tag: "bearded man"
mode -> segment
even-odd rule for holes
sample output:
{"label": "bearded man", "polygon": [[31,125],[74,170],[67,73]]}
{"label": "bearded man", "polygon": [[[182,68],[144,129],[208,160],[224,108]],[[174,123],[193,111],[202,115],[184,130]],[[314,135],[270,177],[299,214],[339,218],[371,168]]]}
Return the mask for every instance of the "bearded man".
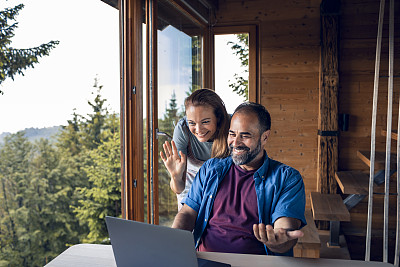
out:
{"label": "bearded man", "polygon": [[292,248],[303,234],[299,229],[307,223],[304,216],[305,204],[305,197],[304,184],[300,173],[291,167],[269,158],[264,148],[270,135],[271,121],[270,115],[264,106],[249,101],[238,106],[232,116],[228,139],[228,143],[230,150],[230,156],[223,159],[214,158],[205,162],[198,172],[187,197],[182,201],[184,205],[175,218],[172,227],[186,230],[193,231],[197,251],[223,252],[247,254],[280,255],[293,256]]}

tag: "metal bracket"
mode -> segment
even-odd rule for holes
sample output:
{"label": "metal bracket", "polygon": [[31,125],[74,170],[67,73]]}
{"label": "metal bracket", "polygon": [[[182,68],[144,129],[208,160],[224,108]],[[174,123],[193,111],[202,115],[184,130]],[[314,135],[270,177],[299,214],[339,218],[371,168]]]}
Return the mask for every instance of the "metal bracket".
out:
{"label": "metal bracket", "polygon": [[[385,181],[385,170],[383,169],[384,170],[380,170],[375,173],[374,178],[374,182],[378,185],[380,185],[384,183]],[[392,169],[394,170],[390,170],[390,174],[389,176],[393,175],[396,171],[396,169]]]}
{"label": "metal bracket", "polygon": [[329,247],[340,247],[339,241],[340,225],[340,221],[330,221],[330,238],[328,244]]}
{"label": "metal bracket", "polygon": [[337,136],[339,135],[339,131],[326,131],[318,130],[318,135],[323,136]]}
{"label": "metal bracket", "polygon": [[343,200],[343,202],[346,206],[348,210],[350,210],[354,207],[367,196],[365,195],[356,194],[352,194]]}

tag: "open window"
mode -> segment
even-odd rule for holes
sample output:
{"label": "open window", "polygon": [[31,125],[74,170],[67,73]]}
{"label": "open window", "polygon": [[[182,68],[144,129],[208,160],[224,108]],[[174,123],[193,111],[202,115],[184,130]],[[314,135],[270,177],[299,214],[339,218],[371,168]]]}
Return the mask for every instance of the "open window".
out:
{"label": "open window", "polygon": [[256,26],[210,27],[212,1],[120,0],[121,26],[121,139],[122,153],[122,213],[124,218],[158,224],[170,225],[177,211],[177,200],[169,185],[170,177],[159,156],[163,143],[173,135],[174,124],[184,115],[183,102],[187,95],[200,87],[214,88],[213,55],[213,35],[244,33],[249,35],[249,74],[248,83],[250,101],[259,102],[258,89],[258,62]]}
{"label": "open window", "polygon": [[121,70],[122,75],[121,98],[122,171],[123,217],[150,223],[170,225],[177,211],[177,200],[169,185],[170,177],[159,156],[163,143],[173,135],[174,126],[184,113],[183,104],[185,97],[194,90],[204,86],[205,72],[203,51],[205,46],[205,37],[208,33],[207,22],[208,7],[195,13],[189,6],[177,1],[157,0],[121,0],[121,7]]}

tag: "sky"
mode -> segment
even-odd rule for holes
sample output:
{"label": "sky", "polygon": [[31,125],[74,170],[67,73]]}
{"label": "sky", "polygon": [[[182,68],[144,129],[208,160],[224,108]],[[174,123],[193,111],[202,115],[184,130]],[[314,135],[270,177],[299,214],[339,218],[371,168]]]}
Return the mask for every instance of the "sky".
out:
{"label": "sky", "polygon": [[[60,125],[66,125],[75,109],[78,114],[85,115],[92,110],[86,102],[93,100],[95,91],[93,87],[95,78],[99,79],[98,84],[103,86],[102,95],[106,99],[109,110],[119,113],[119,20],[118,11],[99,0],[1,0],[0,5],[1,11],[6,7],[12,7],[20,3],[25,5],[17,17],[18,27],[13,38],[11,46],[15,48],[30,48],[54,40],[61,41],[59,45],[51,51],[49,56],[41,58],[34,68],[27,69],[24,76],[15,76],[14,81],[8,78],[0,87],[4,94],[0,96],[0,133],[5,132],[13,133],[31,127],[39,128]],[[159,41],[164,46],[168,45],[172,47],[179,45],[180,49],[178,55],[168,55],[176,60],[169,60],[169,65],[160,61],[159,77],[165,81],[159,94],[159,110],[165,110],[172,92],[176,92],[178,106],[182,106],[185,95],[182,93],[190,82],[187,76],[191,74],[186,62],[191,63],[190,54],[190,42],[188,47],[186,38],[163,38],[159,35]],[[225,102],[228,112],[232,113],[234,108],[244,100],[232,92],[228,86],[228,82],[235,72],[240,72],[238,67],[240,63],[226,44],[228,36],[218,36],[216,46],[216,78],[215,83],[216,91]],[[168,77],[170,68],[176,68],[176,64],[179,60],[184,63],[179,67],[182,71],[173,77]],[[173,29],[168,29],[164,34],[174,36]]]}
{"label": "sky", "polygon": [[1,0],[0,5],[1,11],[6,7],[12,7],[20,3],[25,5],[16,18],[19,27],[15,32],[11,46],[15,48],[30,48],[54,40],[61,41],[59,45],[51,51],[50,55],[39,59],[39,63],[32,68],[26,70],[24,76],[18,75],[12,80],[8,79],[0,85],[4,95],[0,95],[0,132],[14,132],[31,127],[47,127],[67,124],[67,120],[72,118],[72,114],[75,108],[78,114],[85,115],[90,112],[90,107],[86,101],[93,100],[94,80],[98,78],[98,84],[103,85],[102,96],[108,100],[109,109],[119,113],[119,48],[118,11],[99,0],[18,0]]}

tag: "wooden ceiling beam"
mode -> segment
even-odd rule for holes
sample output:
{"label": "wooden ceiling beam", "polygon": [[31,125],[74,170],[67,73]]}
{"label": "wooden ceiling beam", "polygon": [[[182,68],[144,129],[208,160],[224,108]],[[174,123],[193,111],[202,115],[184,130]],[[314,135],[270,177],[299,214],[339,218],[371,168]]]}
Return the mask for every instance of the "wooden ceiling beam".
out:
{"label": "wooden ceiling beam", "polygon": [[100,0],[103,2],[117,9],[119,9],[118,4],[119,0]]}

